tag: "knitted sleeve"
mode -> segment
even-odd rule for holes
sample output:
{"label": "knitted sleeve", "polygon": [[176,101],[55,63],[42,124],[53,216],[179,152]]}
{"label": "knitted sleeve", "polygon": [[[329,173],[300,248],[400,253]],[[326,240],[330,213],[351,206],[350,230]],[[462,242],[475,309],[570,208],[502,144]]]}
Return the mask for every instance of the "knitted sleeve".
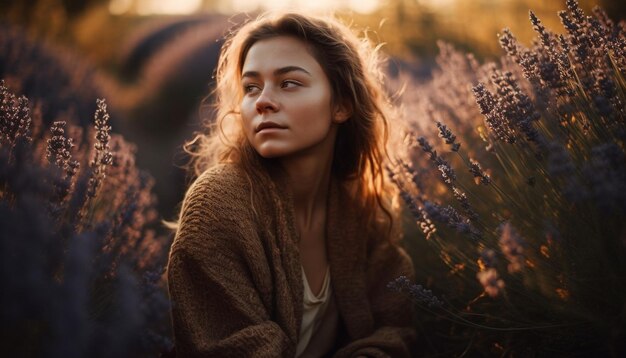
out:
{"label": "knitted sleeve", "polygon": [[262,261],[263,249],[253,238],[256,234],[246,207],[242,205],[246,197],[245,187],[224,185],[221,172],[213,172],[200,177],[189,190],[184,201],[178,228],[170,253],[167,271],[169,292],[172,303],[172,319],[176,353],[181,357],[282,357],[289,344],[287,336],[276,323],[271,320],[266,307],[254,283],[251,273],[256,262]]}
{"label": "knitted sleeve", "polygon": [[337,352],[334,357],[340,358],[345,357],[357,357],[361,356],[372,357],[411,357],[411,350],[416,339],[416,332],[413,324],[414,306],[410,298],[403,294],[392,291],[386,287],[389,282],[402,275],[414,280],[415,274],[413,264],[411,259],[403,248],[387,241],[379,241],[368,259],[366,272],[368,296],[376,330],[370,335],[352,342]]}

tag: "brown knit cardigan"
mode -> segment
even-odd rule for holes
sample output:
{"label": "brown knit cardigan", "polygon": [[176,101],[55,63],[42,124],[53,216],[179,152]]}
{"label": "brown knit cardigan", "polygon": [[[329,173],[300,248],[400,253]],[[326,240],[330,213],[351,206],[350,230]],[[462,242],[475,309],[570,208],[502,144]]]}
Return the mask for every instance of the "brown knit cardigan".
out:
{"label": "brown knit cardigan", "polygon": [[[189,189],[184,200],[178,229],[170,252],[167,272],[176,352],[179,357],[294,357],[299,336],[303,307],[303,285],[292,197],[286,192],[284,183],[267,172],[258,174],[250,181],[239,167],[233,164],[220,164],[200,175]],[[385,288],[388,282],[401,275],[414,279],[414,270],[411,259],[401,247],[389,244],[388,240],[369,236],[364,227],[358,223],[358,214],[347,191],[332,178],[328,196],[326,237],[332,284],[340,316],[340,334],[337,338],[333,357],[409,357],[416,334],[412,324],[413,306],[406,296]],[[257,199],[252,210],[250,184],[265,186],[265,194]]]}

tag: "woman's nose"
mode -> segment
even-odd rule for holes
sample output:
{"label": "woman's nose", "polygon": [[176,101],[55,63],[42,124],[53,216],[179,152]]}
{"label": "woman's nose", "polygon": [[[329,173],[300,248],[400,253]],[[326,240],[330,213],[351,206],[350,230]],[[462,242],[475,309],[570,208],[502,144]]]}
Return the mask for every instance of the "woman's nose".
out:
{"label": "woman's nose", "polygon": [[261,93],[257,99],[256,104],[256,109],[258,114],[262,114],[268,112],[276,112],[278,109],[278,105],[275,100],[274,100],[270,90],[266,86]]}

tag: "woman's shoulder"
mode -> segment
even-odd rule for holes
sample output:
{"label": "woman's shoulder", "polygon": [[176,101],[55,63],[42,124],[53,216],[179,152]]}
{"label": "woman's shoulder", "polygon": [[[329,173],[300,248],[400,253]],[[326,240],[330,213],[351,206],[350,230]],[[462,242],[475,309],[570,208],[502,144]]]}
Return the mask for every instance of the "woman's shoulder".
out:
{"label": "woman's shoulder", "polygon": [[218,191],[230,196],[235,195],[245,190],[249,189],[249,183],[246,174],[242,168],[233,163],[221,163],[213,166],[203,172],[193,181],[188,190],[188,193],[200,192],[205,193]]}
{"label": "woman's shoulder", "polygon": [[234,164],[227,163],[213,166],[198,176],[189,187],[183,201],[179,219],[179,223],[172,248],[172,252],[179,252],[182,248],[187,254],[198,255],[202,252],[207,253],[219,247],[231,247],[236,243],[235,237],[243,237],[247,235],[249,230],[255,227],[254,218],[250,209],[249,185],[245,172]]}
{"label": "woman's shoulder", "polygon": [[186,193],[183,203],[183,215],[187,212],[192,211],[220,213],[224,213],[236,211],[240,214],[248,211],[244,209],[249,206],[250,188],[249,181],[244,170],[235,164],[231,163],[220,163],[208,169],[199,175],[192,183]]}
{"label": "woman's shoulder", "polygon": [[241,185],[246,179],[246,175],[243,169],[238,165],[234,163],[219,163],[207,169],[198,176],[191,185],[190,189],[197,187],[204,188],[217,188]]}

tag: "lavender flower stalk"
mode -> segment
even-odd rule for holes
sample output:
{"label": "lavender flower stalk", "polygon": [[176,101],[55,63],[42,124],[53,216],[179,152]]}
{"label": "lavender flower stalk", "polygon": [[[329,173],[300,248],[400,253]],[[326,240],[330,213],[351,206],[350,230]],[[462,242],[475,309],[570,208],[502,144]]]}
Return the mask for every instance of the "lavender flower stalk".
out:
{"label": "lavender flower stalk", "polygon": [[92,171],[92,176],[89,180],[89,184],[87,194],[90,197],[94,197],[96,194],[106,176],[107,167],[112,163],[112,154],[109,150],[109,143],[110,137],[109,132],[111,128],[108,124],[109,118],[105,101],[102,99],[97,99],[97,109],[95,115],[95,123],[96,133],[95,137],[96,141],[95,146],[95,153],[94,157],[90,163],[90,167]]}
{"label": "lavender flower stalk", "polygon": [[439,298],[433,294],[431,290],[426,289],[421,285],[411,283],[409,279],[405,276],[401,276],[390,282],[387,286],[388,288],[399,292],[406,292],[412,297],[414,301],[420,304],[424,304],[431,308],[438,308],[443,306],[443,302]]}

